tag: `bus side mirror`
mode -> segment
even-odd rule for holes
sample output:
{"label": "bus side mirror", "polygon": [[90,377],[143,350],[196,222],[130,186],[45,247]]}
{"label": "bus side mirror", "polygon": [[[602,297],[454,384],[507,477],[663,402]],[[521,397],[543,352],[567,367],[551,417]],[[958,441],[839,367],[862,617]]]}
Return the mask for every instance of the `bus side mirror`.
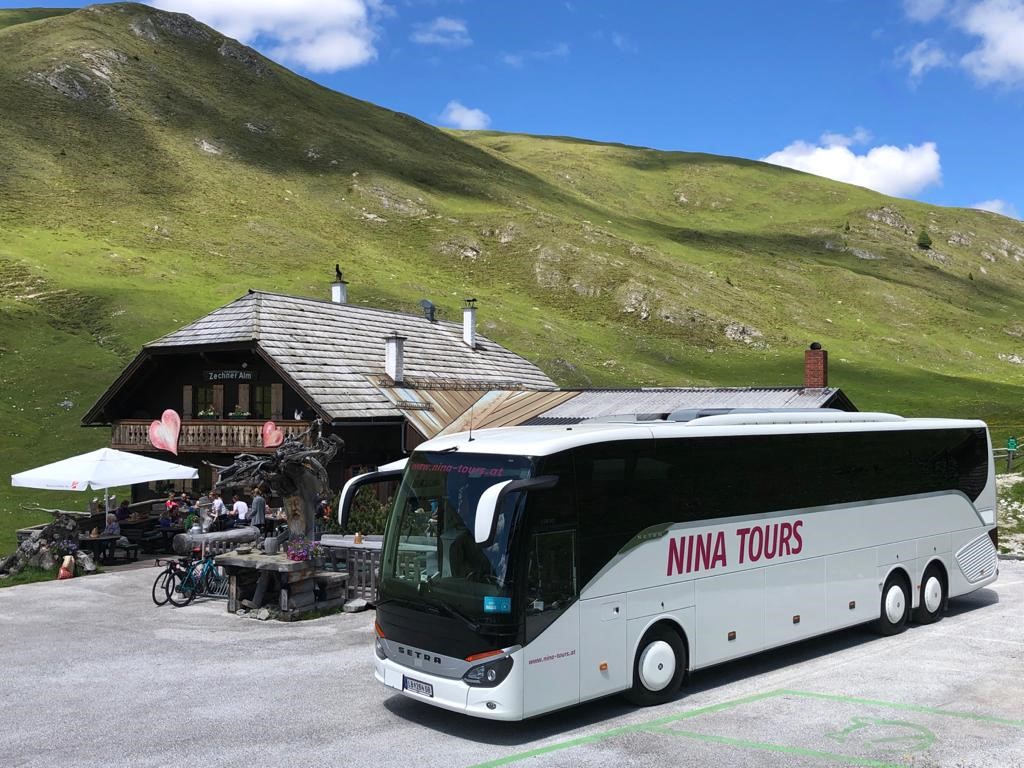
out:
{"label": "bus side mirror", "polygon": [[497,514],[506,496],[511,493],[532,490],[540,490],[553,488],[557,483],[559,478],[555,475],[546,475],[528,479],[504,481],[490,486],[482,493],[477,505],[474,529],[474,538],[477,545],[486,546],[492,544],[496,534]]}

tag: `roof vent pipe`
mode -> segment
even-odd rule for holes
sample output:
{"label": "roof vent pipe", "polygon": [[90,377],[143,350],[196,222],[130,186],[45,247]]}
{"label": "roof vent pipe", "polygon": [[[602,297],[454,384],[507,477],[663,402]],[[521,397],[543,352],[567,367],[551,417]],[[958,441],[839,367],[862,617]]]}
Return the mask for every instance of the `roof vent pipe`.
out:
{"label": "roof vent pipe", "polygon": [[476,314],[475,298],[464,299],[465,303],[463,310],[463,337],[464,343],[472,349],[476,347],[475,338]]}
{"label": "roof vent pipe", "polygon": [[828,362],[827,353],[818,342],[813,342],[805,353],[804,380],[804,387],[810,389],[819,389],[828,387]]}
{"label": "roof vent pipe", "polygon": [[347,304],[347,288],[348,282],[343,279],[343,275],[340,268],[340,264],[336,264],[336,277],[331,286],[331,299],[333,303],[342,304]]}
{"label": "roof vent pipe", "polygon": [[402,384],[404,372],[404,342],[406,338],[394,333],[392,335],[385,338],[386,347],[385,350],[385,371],[388,377],[396,384]]}

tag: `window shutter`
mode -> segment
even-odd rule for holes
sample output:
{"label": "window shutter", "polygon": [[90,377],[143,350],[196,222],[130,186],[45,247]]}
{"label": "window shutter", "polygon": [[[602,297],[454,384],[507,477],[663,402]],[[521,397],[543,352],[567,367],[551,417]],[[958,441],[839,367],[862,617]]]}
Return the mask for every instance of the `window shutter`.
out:
{"label": "window shutter", "polygon": [[282,420],[283,416],[283,384],[279,383],[271,383],[271,419],[276,420]]}
{"label": "window shutter", "polygon": [[246,412],[250,412],[250,385],[247,383],[239,383],[238,388],[238,405],[240,410]]}
{"label": "window shutter", "polygon": [[222,418],[224,414],[224,384],[213,384],[213,408],[218,418]]}
{"label": "window shutter", "polygon": [[193,387],[189,383],[183,386],[182,413],[182,419],[189,419],[193,418]]}

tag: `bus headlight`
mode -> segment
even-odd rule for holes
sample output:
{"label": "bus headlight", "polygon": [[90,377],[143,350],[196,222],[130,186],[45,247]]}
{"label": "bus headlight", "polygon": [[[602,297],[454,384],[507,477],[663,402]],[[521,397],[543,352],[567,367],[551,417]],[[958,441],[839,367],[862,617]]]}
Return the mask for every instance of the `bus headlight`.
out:
{"label": "bus headlight", "polygon": [[513,660],[511,656],[505,656],[495,661],[475,666],[465,673],[463,679],[468,685],[476,687],[493,687],[498,685],[507,677],[513,666]]}

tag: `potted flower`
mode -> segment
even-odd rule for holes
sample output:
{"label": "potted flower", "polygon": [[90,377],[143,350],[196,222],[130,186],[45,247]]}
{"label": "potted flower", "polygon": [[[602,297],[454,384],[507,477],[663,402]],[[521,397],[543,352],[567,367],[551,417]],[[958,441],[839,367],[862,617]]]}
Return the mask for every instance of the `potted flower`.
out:
{"label": "potted flower", "polygon": [[241,409],[239,405],[234,406],[236,407],[227,415],[231,419],[247,419],[251,417],[251,415],[249,411]]}
{"label": "potted flower", "polygon": [[214,419],[217,415],[212,407],[207,408],[199,410],[196,415],[198,419]]}
{"label": "potted flower", "polygon": [[300,562],[306,561],[312,558],[314,550],[318,546],[316,542],[308,541],[303,537],[299,536],[289,541],[286,548],[286,555],[289,560]]}
{"label": "potted flower", "polygon": [[315,567],[319,569],[324,567],[325,564],[326,552],[325,548],[318,542],[312,542],[311,555]]}

